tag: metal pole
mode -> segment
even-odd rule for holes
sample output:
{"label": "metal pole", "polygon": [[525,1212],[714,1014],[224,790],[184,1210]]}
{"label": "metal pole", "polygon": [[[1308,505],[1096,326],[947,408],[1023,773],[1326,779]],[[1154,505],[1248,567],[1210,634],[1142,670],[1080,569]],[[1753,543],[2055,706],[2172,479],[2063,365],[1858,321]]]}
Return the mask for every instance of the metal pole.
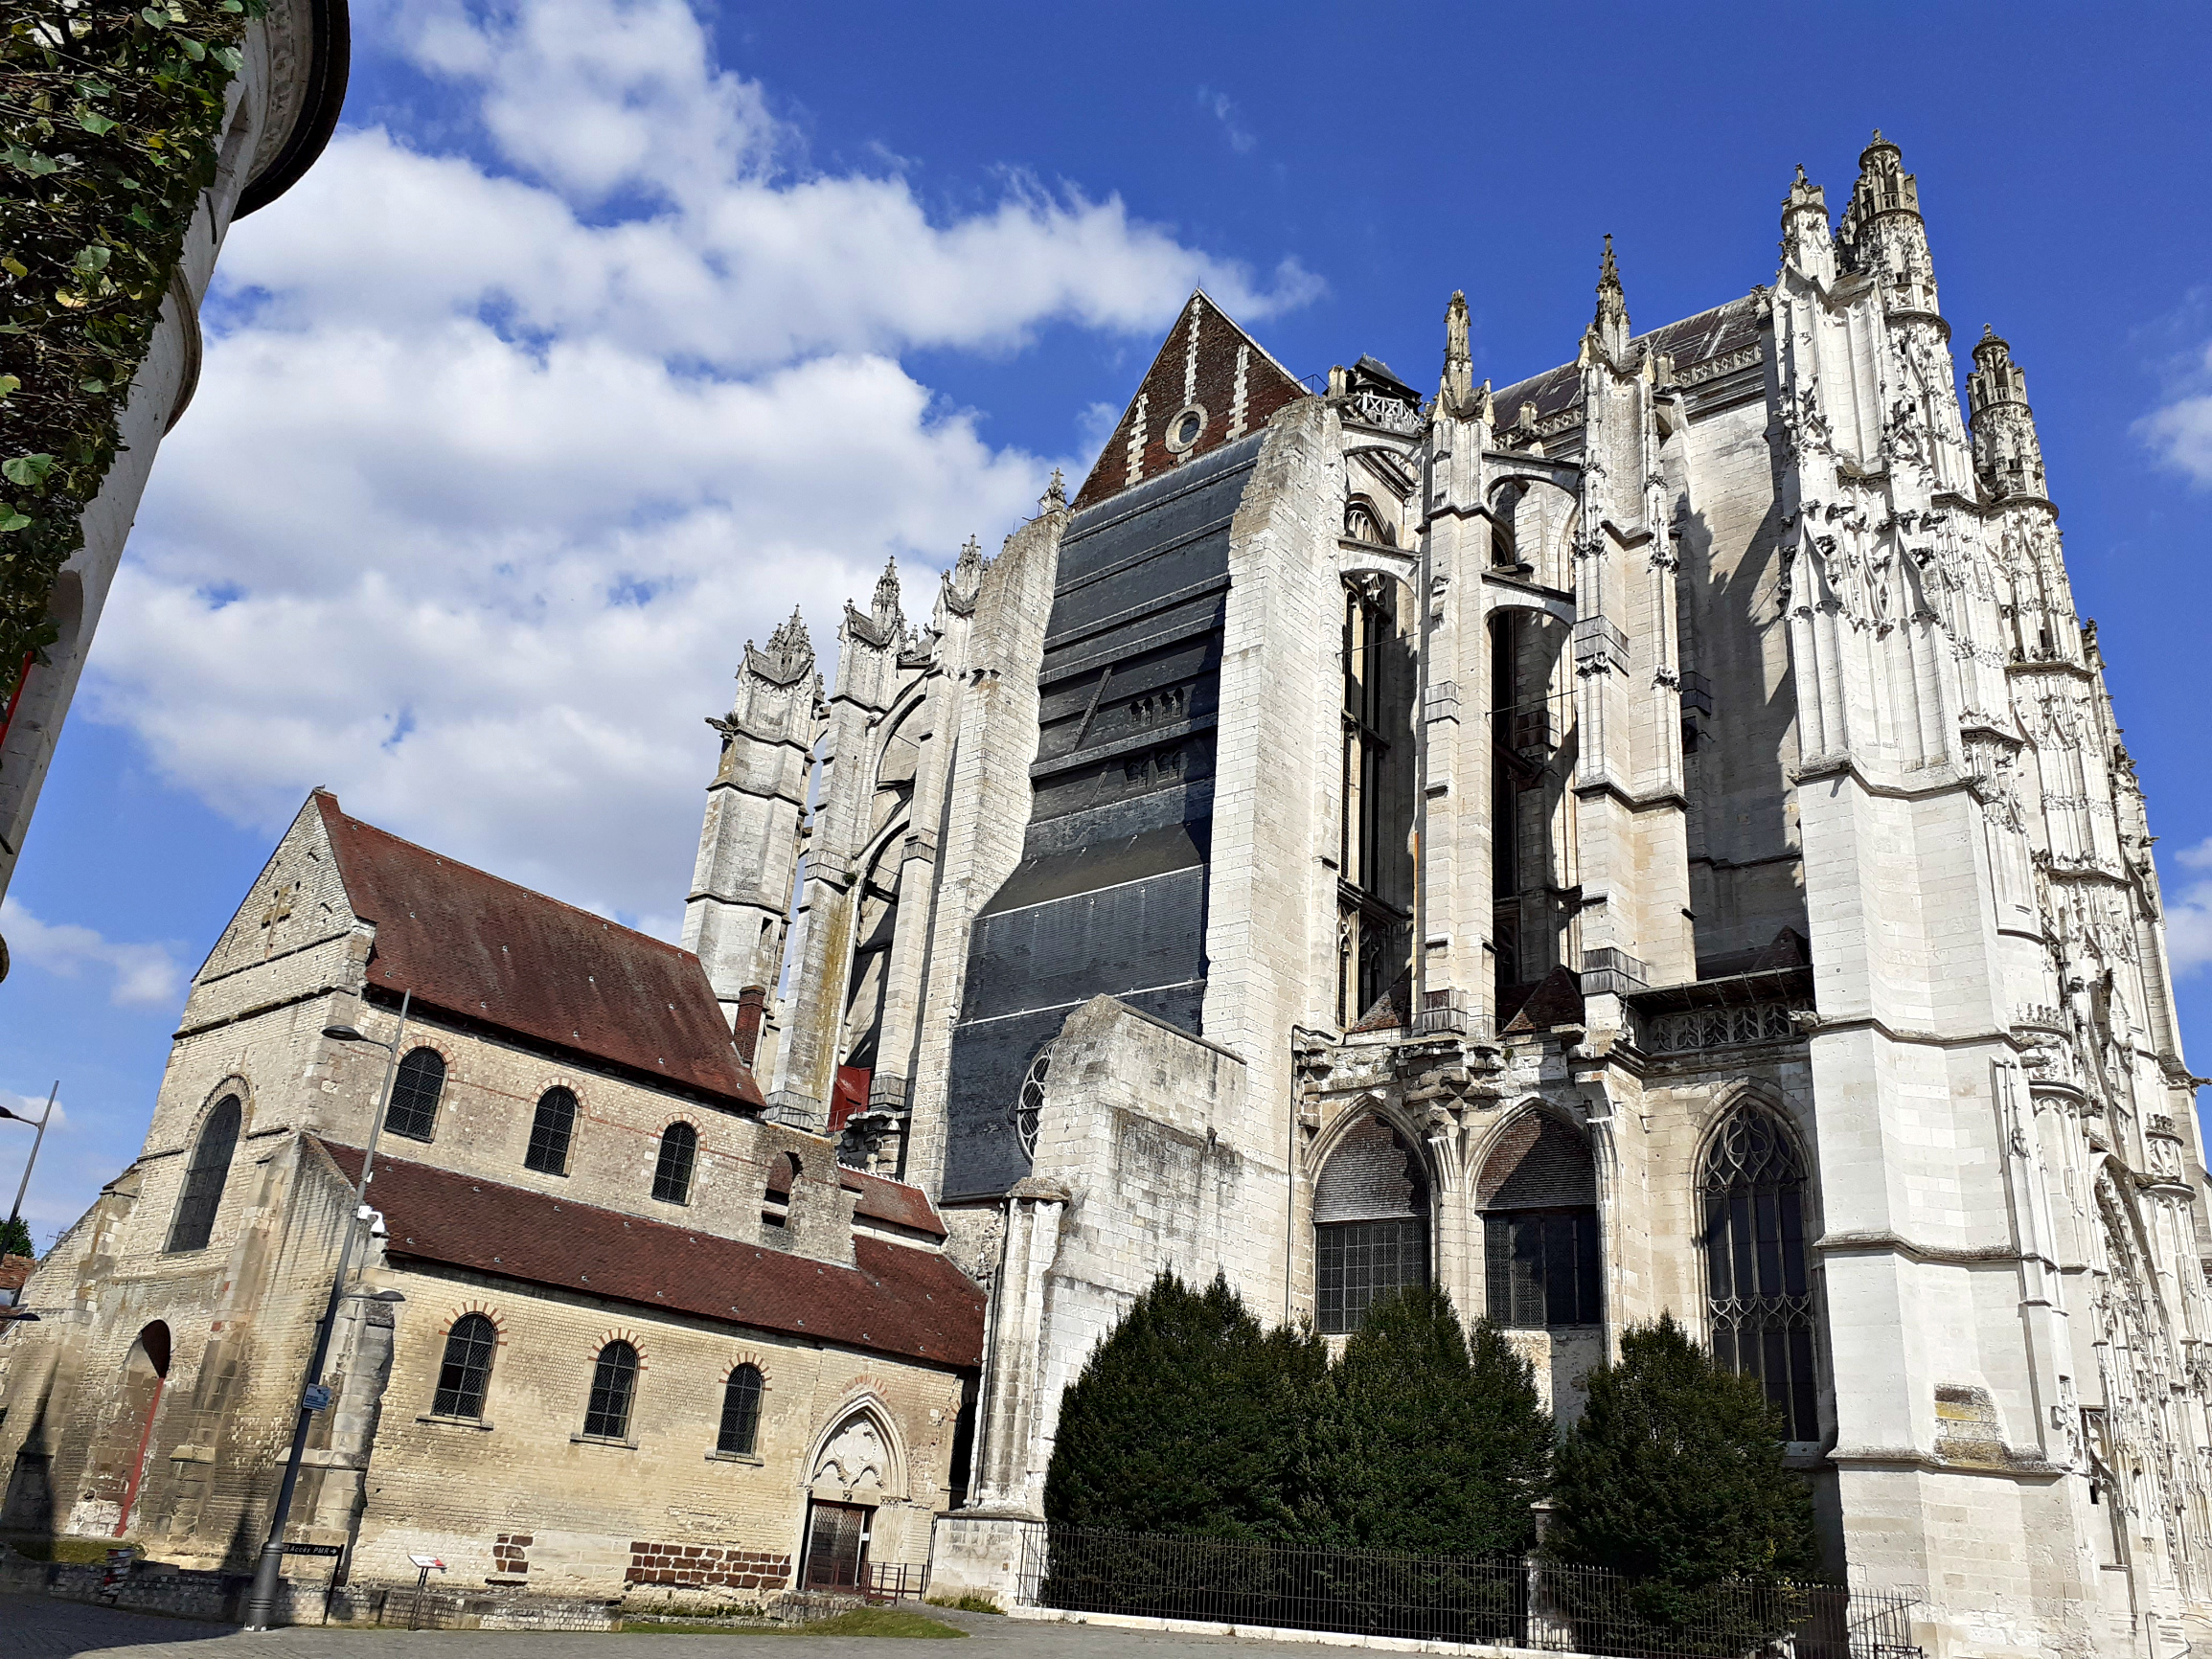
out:
{"label": "metal pole", "polygon": [[266,1539],[261,1553],[242,1627],[250,1632],[269,1629],[280,1581],[289,1512],[314,1412],[308,1404],[306,1390],[317,1384],[323,1373],[348,1275],[381,1124],[388,1110],[396,1069],[411,1001],[411,989],[403,994],[398,1028],[387,1049],[387,1064],[382,1089],[374,1111],[360,1170],[346,1221],[338,1262],[305,1377],[289,1452]]}
{"label": "metal pole", "polygon": [[58,1079],[51,1090],[44,1113],[38,1123],[34,1144],[22,1176],[9,1218],[6,1234],[11,1236],[15,1225],[19,1219],[23,1201],[45,1130],[50,1120],[58,1089]]}

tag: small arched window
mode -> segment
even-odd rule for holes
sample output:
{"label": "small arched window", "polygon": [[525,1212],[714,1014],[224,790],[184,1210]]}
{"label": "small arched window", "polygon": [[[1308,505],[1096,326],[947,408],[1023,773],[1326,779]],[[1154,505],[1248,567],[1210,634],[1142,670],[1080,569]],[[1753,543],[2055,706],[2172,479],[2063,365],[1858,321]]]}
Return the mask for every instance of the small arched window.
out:
{"label": "small arched window", "polygon": [[432,1405],[432,1415],[468,1419],[481,1419],[498,1331],[488,1316],[471,1313],[455,1322],[446,1340]]}
{"label": "small arched window", "polygon": [[639,1360],[633,1345],[620,1339],[609,1342],[601,1350],[596,1362],[582,1434],[590,1438],[620,1441],[627,1439]]}
{"label": "small arched window", "polygon": [[240,1128],[241,1103],[238,1095],[225,1095],[204,1120],[191,1157],[165,1248],[171,1254],[205,1249],[210,1239]]}
{"label": "small arched window", "polygon": [[571,1090],[558,1085],[545,1091],[537,1104],[525,1161],[527,1169],[547,1174],[565,1175],[577,1112],[577,1101]]}
{"label": "small arched window", "polygon": [[675,1122],[666,1127],[661,1141],[652,1188],[652,1196],[658,1200],[678,1204],[687,1203],[696,1157],[697,1137],[696,1129],[686,1123]]}
{"label": "small arched window", "polygon": [[1819,1439],[1814,1345],[1814,1315],[1805,1250],[1805,1169],[1789,1134],[1771,1113],[1746,1102],[1731,1111],[1707,1151],[1699,1182],[1708,1288],[1708,1316],[1715,1357],[1722,1365],[1760,1379],[1768,1400],[1783,1417],[1788,1440],[1811,1443]]}
{"label": "small arched window", "polygon": [[718,1452],[734,1455],[752,1455],[756,1450],[764,1381],[761,1370],[750,1364],[741,1364],[731,1371],[726,1381],[717,1445]]}
{"label": "small arched window", "polygon": [[411,1050],[399,1062],[394,1078],[391,1099],[384,1121],[385,1132],[428,1143],[432,1138],[445,1075],[445,1064],[440,1053],[426,1046]]}
{"label": "small arched window", "polygon": [[1402,1286],[1427,1284],[1429,1211],[1426,1171],[1419,1153],[1386,1121],[1371,1115],[1339,1141],[1315,1184],[1313,1213],[1315,1242],[1317,1324],[1324,1335],[1356,1331],[1371,1304]]}

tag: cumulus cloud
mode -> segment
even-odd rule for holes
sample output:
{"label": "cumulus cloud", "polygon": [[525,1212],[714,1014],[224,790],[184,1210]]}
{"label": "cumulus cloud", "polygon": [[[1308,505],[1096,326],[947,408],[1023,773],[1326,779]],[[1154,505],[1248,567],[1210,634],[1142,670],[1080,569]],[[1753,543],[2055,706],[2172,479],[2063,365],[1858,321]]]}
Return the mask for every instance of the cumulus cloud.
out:
{"label": "cumulus cloud", "polygon": [[2171,863],[2185,874],[2180,878],[2162,881],[2167,940],[2173,969],[2178,978],[2212,964],[2212,836],[2191,848],[2180,850],[2171,855]]}
{"label": "cumulus cloud", "polygon": [[1291,260],[1263,278],[1079,188],[1009,174],[980,211],[934,215],[899,173],[812,172],[760,86],[715,64],[711,40],[682,0],[550,0],[504,9],[397,0],[359,18],[386,48],[461,96],[466,111],[346,130],[283,204],[238,226],[224,251],[199,397],[165,448],[102,629],[87,702],[95,716],[130,726],[167,775],[243,824],[273,830],[318,781],[365,817],[574,900],[671,924],[715,747],[699,717],[724,706],[743,644],[802,604],[828,670],[838,606],[899,558],[909,619],[927,620],[940,569],[970,532],[991,542],[1031,511],[1052,466],[1086,460],[1049,445],[999,446],[901,361],[917,350],[1014,352],[1047,323],[1143,338],[1165,327],[1195,284],[1249,319],[1303,303],[1318,284]]}
{"label": "cumulus cloud", "polygon": [[2212,289],[2193,292],[2175,313],[2159,322],[2151,332],[2164,343],[2166,399],[2134,424],[2135,435],[2169,467],[2185,475],[2198,486],[2212,486]]}
{"label": "cumulus cloud", "polygon": [[[49,1106],[46,1096],[24,1096],[0,1088],[0,1107],[34,1128]],[[70,1127],[70,1119],[64,1103],[57,1097],[53,1102],[51,1118],[47,1125],[50,1131],[57,1133]],[[27,1144],[22,1150],[28,1151]]]}
{"label": "cumulus cloud", "polygon": [[180,999],[185,974],[167,945],[112,942],[91,927],[74,923],[46,923],[11,896],[0,902],[0,933],[6,937],[12,963],[73,980],[87,971],[108,979],[110,1001],[119,1008],[166,1008]]}

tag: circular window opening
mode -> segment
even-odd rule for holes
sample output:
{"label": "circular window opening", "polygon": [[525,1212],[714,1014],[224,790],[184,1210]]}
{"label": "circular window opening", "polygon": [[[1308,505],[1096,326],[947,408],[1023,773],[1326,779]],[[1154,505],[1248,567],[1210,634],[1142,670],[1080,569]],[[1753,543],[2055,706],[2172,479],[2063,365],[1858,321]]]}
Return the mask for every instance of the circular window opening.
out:
{"label": "circular window opening", "polygon": [[1193,404],[1178,412],[1169,422],[1166,431],[1166,443],[1171,451],[1179,453],[1192,449],[1205,430],[1209,417],[1203,406]]}
{"label": "circular window opening", "polygon": [[1049,1071],[1052,1046],[1048,1043],[1035,1057],[1021,1084],[1013,1114],[1013,1120],[1018,1141],[1025,1155],[1035,1159],[1045,1081]]}

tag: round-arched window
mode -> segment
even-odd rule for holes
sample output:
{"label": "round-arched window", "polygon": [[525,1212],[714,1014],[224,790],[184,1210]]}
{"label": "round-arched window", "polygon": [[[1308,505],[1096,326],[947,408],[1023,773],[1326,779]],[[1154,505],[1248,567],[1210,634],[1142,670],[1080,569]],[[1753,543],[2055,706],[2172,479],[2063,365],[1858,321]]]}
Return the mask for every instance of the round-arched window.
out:
{"label": "round-arched window", "polygon": [[401,1058],[396,1072],[384,1122],[385,1132],[428,1143],[432,1139],[446,1069],[442,1056],[434,1049],[419,1046]]}
{"label": "round-arched window", "polygon": [[469,1313],[455,1322],[448,1334],[442,1359],[431,1410],[434,1415],[474,1420],[482,1416],[498,1331],[490,1319],[480,1313]]}
{"label": "round-arched window", "polygon": [[1429,1192],[1426,1168],[1418,1150],[1385,1120],[1370,1115],[1340,1139],[1314,1185],[1316,1324],[1323,1334],[1343,1334],[1357,1329],[1371,1304],[1400,1287],[1428,1283]]}
{"label": "round-arched window", "polygon": [[679,1204],[687,1203],[696,1152],[697,1132],[691,1125],[679,1121],[667,1125],[661,1141],[652,1187],[652,1196],[658,1200]]}
{"label": "round-arched window", "polygon": [[528,1170],[550,1174],[566,1175],[578,1107],[574,1093],[562,1085],[547,1089],[537,1103],[525,1161]]}

